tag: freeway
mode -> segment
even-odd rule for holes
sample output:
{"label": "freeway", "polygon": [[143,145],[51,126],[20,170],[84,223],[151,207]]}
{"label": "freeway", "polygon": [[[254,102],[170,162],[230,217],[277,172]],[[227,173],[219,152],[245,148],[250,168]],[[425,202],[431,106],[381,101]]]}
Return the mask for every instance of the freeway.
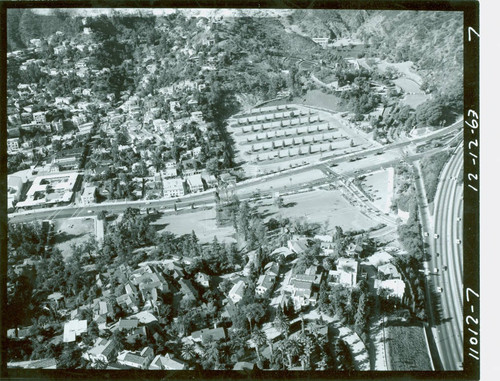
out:
{"label": "freeway", "polygon": [[437,327],[437,345],[440,352],[440,357],[444,370],[459,370],[463,361],[463,261],[462,230],[463,200],[463,184],[457,181],[463,168],[463,147],[459,146],[443,170],[436,194],[435,203],[434,226],[434,238],[430,248],[434,254],[431,261],[432,268],[437,270],[434,275],[434,283],[437,290],[443,290],[439,293],[441,303],[442,315]]}
{"label": "freeway", "polygon": [[[109,212],[117,212],[124,211],[127,207],[144,208],[163,208],[168,207],[173,208],[175,203],[180,207],[186,207],[194,203],[197,205],[213,202],[214,189],[205,192],[183,196],[178,199],[168,199],[144,201],[145,200],[133,201],[111,202],[99,204],[93,204],[83,207],[71,205],[63,207],[37,209],[32,211],[9,214],[9,221],[14,223],[30,221],[37,219],[69,218],[81,215],[92,215],[96,214],[101,210],[106,210]],[[308,164],[304,166],[283,171],[278,173],[244,181],[237,184],[232,191],[238,191],[239,198],[244,198],[254,192],[258,184],[264,182],[268,178],[276,179],[289,177],[301,173],[307,172],[313,169],[320,169],[327,165],[346,163],[352,159],[360,156],[359,152],[327,159],[319,163]],[[398,143],[391,144],[378,148],[363,150],[362,155],[366,156],[372,154],[398,153],[403,148],[412,144],[444,136],[453,132],[459,125],[463,125],[461,120],[450,126],[432,133],[426,136]],[[379,157],[379,162],[374,166],[372,161],[368,160],[367,167],[375,169],[389,165],[395,162],[393,157],[388,159]],[[351,175],[350,172],[344,174],[344,176]]]}

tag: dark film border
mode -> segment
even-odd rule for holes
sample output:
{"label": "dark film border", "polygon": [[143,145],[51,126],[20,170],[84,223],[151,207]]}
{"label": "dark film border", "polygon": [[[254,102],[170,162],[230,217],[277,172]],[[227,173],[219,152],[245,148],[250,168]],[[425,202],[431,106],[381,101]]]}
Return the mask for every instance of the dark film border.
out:
{"label": "dark film border", "polygon": [[[191,1],[187,0],[157,1],[131,0],[95,1],[84,0],[72,1],[7,1],[0,4],[0,25],[5,26],[7,9],[12,8],[263,8],[353,9],[388,10],[463,11],[464,29],[463,39],[464,45],[464,188],[463,247],[464,263],[463,286],[464,314],[464,359],[462,371],[417,371],[413,372],[391,371],[318,372],[308,371],[295,372],[285,371],[251,371],[247,372],[225,371],[99,371],[77,370],[46,370],[6,369],[6,329],[1,329],[1,376],[10,378],[53,379],[65,378],[100,379],[153,379],[262,379],[346,379],[457,379],[472,380],[479,379],[480,350],[479,321],[479,148],[479,2],[472,0],[429,1],[425,0],[325,0],[321,1],[285,0],[239,0],[231,1],[203,0]],[[6,28],[2,26],[0,42],[1,59],[0,82],[0,121],[6,127]],[[6,306],[7,240],[7,218],[0,220],[0,266],[2,307]],[[7,153],[6,140],[6,128],[0,128],[0,171],[4,176],[4,181],[0,182],[0,194],[6,194]],[[5,197],[1,197],[0,204],[3,215],[7,217]],[[2,308],[0,327],[6,313],[6,309]],[[476,156],[475,163],[471,159],[471,152]]]}

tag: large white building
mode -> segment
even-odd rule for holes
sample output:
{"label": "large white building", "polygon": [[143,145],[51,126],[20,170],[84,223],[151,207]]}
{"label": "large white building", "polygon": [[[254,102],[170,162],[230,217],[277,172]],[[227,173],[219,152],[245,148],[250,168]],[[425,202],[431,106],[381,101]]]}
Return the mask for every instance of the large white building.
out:
{"label": "large white building", "polygon": [[7,208],[9,209],[13,207],[14,202],[19,200],[22,190],[24,183],[22,178],[18,176],[13,176],[9,175],[7,179],[8,192],[7,197]]}
{"label": "large white building", "polygon": [[60,173],[38,176],[33,181],[33,183],[27,193],[26,200],[18,203],[16,207],[35,207],[43,205],[48,205],[62,203],[69,203],[72,199],[74,190],[79,176],[78,172],[62,172]]}
{"label": "large white building", "polygon": [[163,182],[163,192],[164,196],[173,197],[179,197],[184,195],[185,193],[184,182],[182,179],[176,178],[172,178],[174,179],[164,179]]}

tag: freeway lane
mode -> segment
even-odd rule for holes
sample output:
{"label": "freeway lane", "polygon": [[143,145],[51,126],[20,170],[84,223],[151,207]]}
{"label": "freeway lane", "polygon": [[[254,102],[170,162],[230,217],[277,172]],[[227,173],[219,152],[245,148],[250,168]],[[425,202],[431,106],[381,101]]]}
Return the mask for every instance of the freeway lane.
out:
{"label": "freeway lane", "polygon": [[437,327],[438,345],[441,349],[441,360],[445,370],[459,370],[463,359],[463,301],[462,297],[463,277],[463,256],[462,245],[456,243],[456,239],[462,239],[458,218],[462,218],[461,199],[463,192],[463,185],[458,185],[456,179],[462,170],[463,160],[463,148],[460,146],[443,170],[441,178],[435,198],[434,233],[440,236],[434,240],[432,247],[435,253],[441,254],[433,257],[432,266],[440,270],[435,278],[435,285],[443,289],[441,294],[442,320]]}

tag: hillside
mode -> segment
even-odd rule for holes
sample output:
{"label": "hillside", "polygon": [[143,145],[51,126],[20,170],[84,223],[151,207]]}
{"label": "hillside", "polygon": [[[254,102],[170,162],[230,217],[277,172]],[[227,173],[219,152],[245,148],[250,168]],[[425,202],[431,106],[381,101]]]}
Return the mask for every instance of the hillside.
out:
{"label": "hillside", "polygon": [[463,55],[462,16],[460,12],[397,11],[335,10],[298,10],[286,18],[286,22],[297,29],[301,34],[311,38],[318,37],[327,37],[334,39],[345,37],[351,37],[361,39],[367,46],[367,56],[378,57],[394,62],[412,61],[418,69],[425,82],[424,87],[434,92],[442,94],[451,94],[457,97],[459,102],[463,98],[462,89]]}

